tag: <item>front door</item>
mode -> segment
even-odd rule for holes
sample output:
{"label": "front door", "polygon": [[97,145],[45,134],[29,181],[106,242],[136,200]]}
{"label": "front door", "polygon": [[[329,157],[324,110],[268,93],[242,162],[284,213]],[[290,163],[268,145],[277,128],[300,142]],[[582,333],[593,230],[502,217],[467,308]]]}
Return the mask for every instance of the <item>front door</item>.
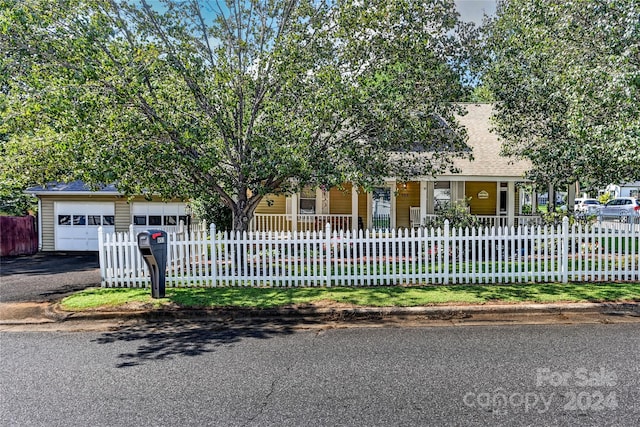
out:
{"label": "front door", "polygon": [[387,187],[375,187],[372,192],[372,229],[386,229],[391,228],[391,188]]}

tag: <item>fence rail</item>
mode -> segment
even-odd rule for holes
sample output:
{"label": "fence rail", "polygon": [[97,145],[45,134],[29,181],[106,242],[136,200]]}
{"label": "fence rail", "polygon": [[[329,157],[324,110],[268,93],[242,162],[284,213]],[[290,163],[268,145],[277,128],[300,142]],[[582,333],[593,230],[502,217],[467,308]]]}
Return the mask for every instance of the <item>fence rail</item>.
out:
{"label": "fence rail", "polygon": [[[570,226],[567,219],[559,226],[486,227],[477,229],[455,229],[446,224],[443,229],[418,228],[406,230],[350,231],[332,232],[330,223],[323,232],[261,232],[239,233],[217,232],[213,224],[207,232],[202,231],[183,236],[173,233],[169,235],[166,286],[262,286],[285,287],[310,286],[359,286],[411,284],[510,283],[586,281],[640,281],[640,233],[633,230],[618,231],[576,224]],[[102,285],[106,287],[145,287],[149,281],[147,268],[138,252],[135,233],[132,228],[129,233],[99,234]]]}

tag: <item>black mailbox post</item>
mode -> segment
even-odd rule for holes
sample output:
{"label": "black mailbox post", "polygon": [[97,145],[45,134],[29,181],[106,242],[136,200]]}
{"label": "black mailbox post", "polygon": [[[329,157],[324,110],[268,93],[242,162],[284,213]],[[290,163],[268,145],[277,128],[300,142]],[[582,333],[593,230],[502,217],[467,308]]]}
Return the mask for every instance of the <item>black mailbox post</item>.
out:
{"label": "black mailbox post", "polygon": [[160,230],[148,230],[138,233],[137,237],[138,247],[150,271],[151,281],[152,298],[165,298],[165,275],[167,256],[167,232]]}

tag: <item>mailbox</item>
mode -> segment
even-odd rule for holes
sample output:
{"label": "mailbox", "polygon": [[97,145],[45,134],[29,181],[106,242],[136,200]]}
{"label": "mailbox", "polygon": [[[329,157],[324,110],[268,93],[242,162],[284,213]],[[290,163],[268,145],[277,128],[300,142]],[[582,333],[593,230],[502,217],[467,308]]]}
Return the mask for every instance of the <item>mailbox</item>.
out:
{"label": "mailbox", "polygon": [[137,237],[138,247],[141,254],[150,271],[152,298],[165,298],[165,275],[167,256],[167,233],[162,230],[148,230],[138,233]]}

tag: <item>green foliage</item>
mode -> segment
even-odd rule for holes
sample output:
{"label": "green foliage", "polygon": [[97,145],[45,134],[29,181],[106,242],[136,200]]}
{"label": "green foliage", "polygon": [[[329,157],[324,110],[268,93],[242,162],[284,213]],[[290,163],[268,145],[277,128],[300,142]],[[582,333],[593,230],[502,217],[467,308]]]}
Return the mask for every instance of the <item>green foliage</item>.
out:
{"label": "green foliage", "polygon": [[573,213],[561,212],[558,211],[554,212],[542,212],[540,216],[542,225],[555,226],[561,225],[565,217],[567,217],[569,221],[569,225],[578,224],[586,225],[588,224],[592,224],[597,221],[597,215],[587,215],[580,213]]}
{"label": "green foliage", "polygon": [[[3,146],[2,168],[22,176],[29,184],[80,179],[90,184],[114,183],[125,195],[154,193],[166,198],[179,197],[196,199],[216,194],[233,213],[233,229],[246,229],[258,203],[267,194],[287,192],[305,185],[333,185],[344,182],[368,186],[390,176],[430,175],[450,169],[453,158],[468,156],[463,139],[442,129],[442,119],[456,131],[452,101],[459,98],[461,81],[454,65],[459,59],[459,43],[452,33],[458,20],[453,0],[338,1],[292,0],[163,1],[59,0],[0,0],[0,66],[12,79],[3,79],[1,131],[11,136]],[[409,155],[417,143],[433,155]],[[390,157],[389,151],[405,153]]]}
{"label": "green foliage", "polygon": [[0,180],[0,215],[19,216],[24,216],[37,211],[37,198],[23,192],[24,188],[21,184],[7,180]]}
{"label": "green foliage", "polygon": [[494,96],[491,91],[487,87],[483,85],[478,86],[474,87],[469,96],[468,102],[481,103],[491,103],[495,102]]}
{"label": "green foliage", "polygon": [[505,142],[503,149],[505,154],[531,160],[533,167],[529,177],[541,184],[549,184],[559,187],[579,181],[589,186],[636,180],[640,164],[640,69],[639,54],[640,26],[638,22],[640,3],[636,0],[569,1],[559,0],[509,0],[499,2],[497,17],[485,27],[482,48],[476,50],[483,55],[482,82],[497,99],[495,119],[496,129]]}
{"label": "green foliage", "polygon": [[467,201],[457,201],[448,204],[446,207],[438,211],[436,217],[428,221],[425,225],[427,227],[440,228],[444,227],[445,220],[448,220],[450,228],[476,228],[481,226],[481,223],[475,215],[470,214]]}
{"label": "green foliage", "polygon": [[226,206],[222,204],[220,197],[215,194],[209,196],[205,196],[189,201],[194,217],[200,220],[205,220],[207,224],[215,224],[218,231],[232,230],[232,211]]}
{"label": "green foliage", "polygon": [[599,196],[598,199],[601,204],[605,204],[611,200],[612,199],[611,194],[610,192],[605,192],[605,193]]}

